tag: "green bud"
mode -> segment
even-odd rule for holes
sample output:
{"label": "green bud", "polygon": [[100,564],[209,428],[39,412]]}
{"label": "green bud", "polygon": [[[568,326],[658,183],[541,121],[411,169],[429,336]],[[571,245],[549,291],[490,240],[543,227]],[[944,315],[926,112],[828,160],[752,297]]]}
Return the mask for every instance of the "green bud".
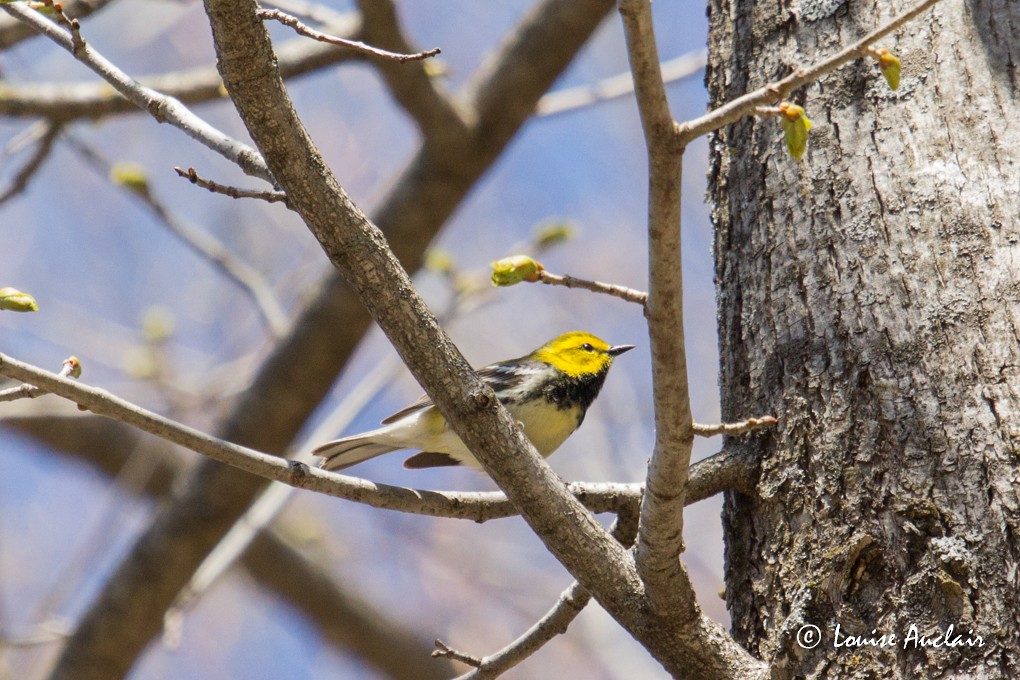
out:
{"label": "green bud", "polygon": [[110,179],[115,183],[139,194],[147,194],[149,190],[148,183],[148,177],[146,169],[141,165],[137,163],[127,162],[121,162],[113,165],[110,171]]}
{"label": "green bud", "polygon": [[886,49],[880,49],[878,59],[880,68],[891,89],[896,90],[899,86],[901,70],[900,60]]}
{"label": "green bud", "polygon": [[62,362],[66,369],[66,374],[70,377],[77,379],[82,375],[82,368],[79,358],[72,356]]}
{"label": "green bud", "polygon": [[786,144],[788,151],[793,158],[799,160],[805,152],[807,145],[809,131],[812,125],[811,121],[806,117],[804,109],[798,105],[784,102],[779,105],[781,113],[780,120],[783,127]]}
{"label": "green bud", "polygon": [[31,312],[38,311],[38,306],[34,297],[28,294],[11,287],[0,288],[0,310],[5,310],[19,312]]}
{"label": "green bud", "polygon": [[512,286],[523,281],[534,282],[539,279],[539,272],[543,270],[543,266],[532,258],[524,255],[516,255],[493,262],[492,267],[491,281],[493,286]]}

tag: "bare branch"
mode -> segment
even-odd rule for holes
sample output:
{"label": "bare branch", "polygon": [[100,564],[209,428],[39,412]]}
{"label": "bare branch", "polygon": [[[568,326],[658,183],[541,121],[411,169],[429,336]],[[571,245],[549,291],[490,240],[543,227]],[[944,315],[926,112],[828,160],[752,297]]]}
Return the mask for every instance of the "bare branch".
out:
{"label": "bare branch", "polygon": [[452,648],[439,639],[435,639],[436,650],[431,653],[432,658],[444,658],[454,660],[478,668],[482,663],[482,659],[476,656],[470,655]]}
{"label": "bare branch", "polygon": [[217,183],[199,176],[194,167],[189,167],[186,171],[179,167],[174,166],[174,170],[179,176],[189,180],[193,184],[204,188],[211,192],[225,195],[236,199],[245,198],[259,199],[270,203],[281,202],[287,205],[287,198],[284,192],[268,190],[263,191],[242,189]]}
{"label": "bare branch", "polygon": [[562,286],[569,288],[579,288],[612,296],[644,306],[647,300],[647,293],[619,285],[581,279],[567,275],[558,275],[542,270],[537,273],[539,283]]}
{"label": "bare branch", "polygon": [[[629,71],[605,79],[597,83],[558,90],[544,95],[536,107],[535,115],[539,117],[549,117],[572,111],[599,103],[627,96],[634,91],[633,75]],[[707,59],[707,50],[702,49],[687,53],[661,63],[662,80],[666,84],[675,83],[697,74],[704,69]]]}
{"label": "bare branch", "polygon": [[20,3],[0,3],[0,9],[38,31],[66,50],[104,79],[121,94],[137,106],[148,112],[159,122],[167,122],[180,129],[186,134],[236,164],[247,174],[274,182],[260,154],[250,147],[227,136],[194,114],[178,100],[164,95],[135,81],[87,44],[78,44],[72,36],[40,13]]}
{"label": "bare branch", "polygon": [[290,27],[300,34],[318,41],[338,46],[354,49],[366,54],[399,62],[403,62],[423,60],[440,54],[440,48],[434,48],[426,51],[410,54],[392,52],[371,46],[359,41],[342,38],[326,34],[309,27],[296,18],[279,10],[271,9],[258,9],[255,15],[264,20],[274,20]]}
{"label": "bare branch", "polygon": [[670,615],[685,623],[694,621],[701,615],[688,576],[679,556],[683,549],[683,517],[684,497],[694,436],[684,342],[681,228],[681,176],[683,149],[676,135],[660,71],[649,0],[628,0],[620,5],[635,88],[649,158],[649,295],[645,312],[648,320],[653,372],[653,391],[655,414],[655,444],[649,462],[635,560],[653,610],[663,615]]}
{"label": "bare branch", "polygon": [[[28,383],[24,383],[17,387],[0,391],[0,402],[8,402],[25,398],[34,399],[47,391]],[[64,360],[61,371],[56,375],[62,378],[72,377],[76,375],[80,375],[80,362],[76,357],[72,356]]]}
{"label": "bare branch", "polygon": [[[0,418],[1,422],[59,450],[67,450],[112,476],[127,463],[119,452],[131,450],[137,443],[137,429],[126,424],[85,412],[71,411],[71,415],[54,413],[53,409],[39,402],[31,402],[21,408],[7,407]],[[691,465],[686,497],[689,505],[732,489],[752,496],[757,477],[758,456],[756,450],[733,446]],[[501,492],[477,495],[448,491],[431,492],[414,490],[422,499],[420,511],[388,506],[381,500],[373,506],[387,509],[482,522],[516,515],[516,511]],[[567,489],[586,506],[595,513],[633,511],[638,507],[644,485],[631,484],[571,482]],[[169,446],[162,450],[163,467],[142,493],[164,495],[179,465]],[[445,502],[432,503],[433,492],[464,511],[457,514],[448,514]],[[153,453],[153,444],[148,444],[147,450]],[[340,477],[345,482],[349,477]]]}
{"label": "bare branch", "polygon": [[[318,25],[322,27],[334,24],[348,16],[324,4],[308,0],[265,0],[259,4],[265,7],[274,8]],[[336,31],[326,31],[332,33]]]}
{"label": "bare branch", "polygon": [[867,55],[872,45],[936,4],[940,0],[924,0],[851,45],[832,56],[808,67],[798,69],[784,78],[757,89],[719,107],[702,116],[679,125],[678,132],[684,145],[699,137],[754,113],[757,107],[771,104],[788,97],[791,92],[826,75],[849,62]]}
{"label": "bare branch", "polygon": [[569,625],[591,600],[591,595],[575,580],[560,596],[552,608],[530,628],[518,638],[508,645],[494,654],[483,657],[470,656],[452,649],[437,639],[436,644],[439,649],[433,652],[431,656],[450,658],[472,666],[476,669],[460,676],[456,680],[478,680],[495,678],[517,665],[532,655],[557,636],[564,633]]}
{"label": "bare branch", "polygon": [[[493,654],[477,660],[479,663],[471,663],[477,669],[463,675],[457,680],[492,680],[528,658],[557,636],[566,632],[567,628],[591,600],[591,594],[575,580],[560,596],[551,609],[522,635],[504,648]],[[613,535],[622,545],[629,547],[633,545],[637,529],[637,514],[631,510],[620,514],[611,531]]]}
{"label": "bare branch", "polygon": [[35,151],[22,168],[15,176],[9,187],[0,194],[0,204],[4,203],[25,190],[32,178],[47,160],[63,128],[62,124],[51,121],[41,121],[42,131],[37,143]]}

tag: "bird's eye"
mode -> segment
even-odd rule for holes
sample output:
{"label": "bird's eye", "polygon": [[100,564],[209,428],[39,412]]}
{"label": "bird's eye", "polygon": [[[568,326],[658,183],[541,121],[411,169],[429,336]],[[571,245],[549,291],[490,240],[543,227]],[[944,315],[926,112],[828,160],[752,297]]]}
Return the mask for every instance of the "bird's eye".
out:
{"label": "bird's eye", "polygon": [[580,347],[585,351],[590,351],[588,352],[594,351],[594,350],[593,346],[589,343],[585,343]]}

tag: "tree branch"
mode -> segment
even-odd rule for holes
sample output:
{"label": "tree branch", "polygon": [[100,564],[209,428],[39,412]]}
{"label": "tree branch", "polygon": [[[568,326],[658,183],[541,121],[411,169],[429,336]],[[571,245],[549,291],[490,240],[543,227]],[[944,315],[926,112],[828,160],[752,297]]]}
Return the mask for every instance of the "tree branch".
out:
{"label": "tree branch", "polygon": [[755,113],[756,107],[772,104],[785,98],[793,91],[820,78],[853,60],[866,56],[872,45],[933,6],[941,0],[924,0],[856,42],[832,56],[808,67],[798,69],[784,78],[757,89],[719,107],[702,116],[679,125],[677,129],[681,142],[684,146],[697,138]]}
{"label": "tree branch", "polygon": [[[29,409],[5,408],[0,419],[0,424],[14,428],[57,450],[65,451],[83,459],[107,474],[114,475],[125,463],[122,453],[136,447],[138,428],[121,422],[117,406],[112,406],[110,414],[104,416],[73,410],[69,413],[56,413],[40,402],[32,402]],[[469,493],[450,491],[432,491],[372,484],[369,493],[371,507],[424,515],[483,522],[518,515],[503,492]],[[758,464],[757,453],[742,446],[733,446],[691,465],[686,496],[688,506],[730,489],[753,496]],[[644,489],[642,484],[570,482],[567,489],[594,513],[635,511]],[[171,447],[156,449],[149,443],[148,450],[161,459],[161,467],[142,491],[159,496],[165,495],[181,466]],[[335,474],[330,480],[342,490],[326,494],[360,503],[362,491],[348,492],[347,480],[356,478]],[[422,501],[413,507],[390,505],[388,492],[392,487],[417,497]],[[174,424],[160,440],[179,444],[178,423]],[[269,470],[259,469],[258,475],[266,479],[276,479],[272,466]],[[69,392],[60,396],[76,403],[75,393]],[[48,376],[42,369],[31,367],[32,371]]]}
{"label": "tree branch", "polygon": [[[33,399],[47,392],[37,386],[26,382],[17,387],[0,390],[0,402],[8,402],[26,398]],[[72,356],[64,360],[61,371],[56,375],[61,378],[67,378],[75,374],[80,374],[80,363],[78,359]]]}
{"label": "tree branch", "polygon": [[[478,660],[474,670],[461,676],[457,680],[490,680],[499,676],[528,658],[557,636],[566,632],[567,628],[590,601],[591,596],[578,581],[574,581],[560,596],[551,609],[522,635],[501,650]],[[637,514],[631,510],[620,514],[610,533],[625,547],[632,546],[638,529]]]}
{"label": "tree branch", "polygon": [[[26,381],[36,395],[40,390],[63,397],[98,415],[108,417],[196,452],[215,460],[266,479],[379,508],[432,516],[465,519],[480,522],[516,515],[516,511],[504,494],[496,492],[440,492],[389,486],[334,473],[268,454],[222,440],[152,412],[100,389],[49,372],[0,353],[0,375]],[[576,484],[577,493],[597,512],[617,512],[637,502],[641,490],[638,484]]]}
{"label": "tree branch", "polygon": [[265,30],[255,15],[255,3],[220,0],[206,0],[223,80],[252,136],[296,210],[300,214],[333,263],[355,289],[363,303],[449,423],[558,559],[594,593],[601,593],[615,616],[631,619],[629,629],[638,630],[631,606],[639,584],[629,569],[630,557],[568,492],[493,395],[446,336],[385,243],[381,233],[354,204],[321,160],[292,106],[278,73],[265,67],[272,62],[271,46]]}
{"label": "tree branch", "polygon": [[402,63],[406,62],[423,60],[438,55],[441,50],[437,48],[411,54],[394,52],[374,47],[360,41],[343,38],[327,34],[308,27],[295,17],[275,9],[259,9],[256,13],[259,18],[265,20],[275,20],[293,29],[298,33],[314,40],[337,46],[344,47],[369,55]]}
{"label": "tree branch", "polygon": [[650,7],[648,0],[628,0],[620,5],[641,120],[648,151],[649,175],[648,209],[649,213],[649,294],[646,306],[652,358],[655,417],[655,445],[649,462],[635,560],[651,605],[658,613],[674,615],[685,624],[701,616],[686,570],[678,558],[683,549],[683,511],[685,490],[694,435],[686,363],[683,321],[682,253],[680,233],[681,172],[684,147],[678,142],[661,75]]}
{"label": "tree branch", "polygon": [[20,3],[0,3],[0,9],[35,29],[69,52],[105,80],[122,95],[138,107],[148,112],[159,122],[167,122],[202,144],[236,164],[247,174],[273,182],[272,177],[260,155],[252,148],[227,136],[194,114],[178,100],[164,95],[135,81],[87,44],[76,42],[73,36],[39,13]]}
{"label": "tree branch", "polygon": [[221,184],[204,178],[199,175],[194,167],[190,167],[186,170],[175,166],[174,170],[179,176],[188,180],[193,184],[206,189],[210,192],[225,195],[235,199],[246,198],[260,199],[269,203],[281,202],[286,205],[287,201],[286,193],[269,190],[262,191],[254,190],[246,190]]}
{"label": "tree branch", "polygon": [[541,269],[537,274],[537,281],[545,284],[563,286],[569,288],[581,288],[594,292],[612,296],[644,306],[647,300],[647,293],[620,285],[603,283],[604,282],[586,280],[567,275],[556,275]]}

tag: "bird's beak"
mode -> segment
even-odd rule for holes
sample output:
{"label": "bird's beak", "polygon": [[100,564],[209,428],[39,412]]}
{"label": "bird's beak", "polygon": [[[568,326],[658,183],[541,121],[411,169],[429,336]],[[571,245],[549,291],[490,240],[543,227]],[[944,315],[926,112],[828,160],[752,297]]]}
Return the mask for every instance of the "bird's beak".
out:
{"label": "bird's beak", "polygon": [[616,345],[618,346],[613,346],[606,350],[606,353],[614,357],[626,352],[634,348],[634,345]]}

